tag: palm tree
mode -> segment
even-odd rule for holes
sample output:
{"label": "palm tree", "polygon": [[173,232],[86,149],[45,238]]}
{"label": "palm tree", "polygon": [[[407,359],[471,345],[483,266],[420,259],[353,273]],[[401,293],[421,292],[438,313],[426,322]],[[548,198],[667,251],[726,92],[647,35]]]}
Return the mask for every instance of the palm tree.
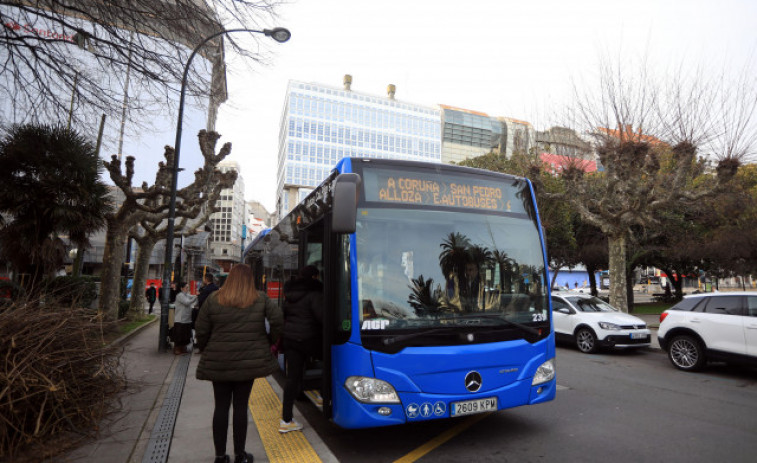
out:
{"label": "palm tree", "polygon": [[412,279],[411,293],[409,297],[408,302],[414,309],[417,317],[432,316],[439,316],[442,310],[441,300],[442,298],[442,291],[438,284],[436,288],[433,287],[433,278],[424,279],[423,275],[419,275],[417,279]]}
{"label": "palm tree", "polygon": [[487,248],[483,246],[477,245],[473,245],[468,249],[468,254],[471,261],[475,263],[479,266],[487,266],[493,262],[493,253]]}
{"label": "palm tree", "polygon": [[455,273],[461,276],[464,272],[464,267],[467,257],[468,250],[471,244],[469,238],[459,232],[455,232],[449,234],[440,245],[442,251],[439,256],[441,268],[445,278],[449,278],[450,274]]}
{"label": "palm tree", "polygon": [[0,252],[12,265],[17,272],[31,274],[31,287],[43,277],[49,275],[62,265],[63,249],[59,235],[65,235],[82,250],[88,245],[88,236],[104,226],[104,216],[112,208],[108,196],[108,187],[99,178],[101,165],[93,145],[77,132],[58,126],[38,125],[13,125],[0,141],[0,185],[0,213],[6,214],[5,221],[0,226]]}
{"label": "palm tree", "polygon": [[512,293],[512,284],[514,273],[514,269],[516,262],[508,256],[506,252],[501,250],[495,250],[492,254],[493,260],[497,263],[499,270],[500,282],[499,280],[500,287],[503,293]]}

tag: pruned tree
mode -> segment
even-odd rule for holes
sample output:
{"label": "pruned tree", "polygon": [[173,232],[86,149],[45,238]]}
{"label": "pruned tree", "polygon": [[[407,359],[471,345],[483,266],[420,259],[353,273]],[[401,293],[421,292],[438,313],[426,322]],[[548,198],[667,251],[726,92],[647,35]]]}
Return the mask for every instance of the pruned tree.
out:
{"label": "pruned tree", "polygon": [[[220,196],[222,190],[233,187],[237,177],[237,172],[232,170],[225,172],[214,171],[216,182],[211,182],[212,187],[209,191],[206,202],[197,201],[189,208],[177,208],[176,214],[179,220],[175,225],[174,231],[185,236],[191,236],[203,230],[211,215],[219,210],[216,203]],[[138,245],[133,282],[133,288],[144,288],[146,281],[151,256],[154,248],[158,241],[166,239],[168,210],[159,214],[146,214],[139,224],[130,230],[130,237],[134,239]],[[130,305],[130,313],[135,317],[143,313],[145,301],[145,293],[140,290],[133,290]],[[202,149],[214,152],[215,140],[209,139],[204,140],[208,145]],[[161,195],[156,201],[162,201],[167,208],[169,198]]]}
{"label": "pruned tree", "polygon": [[[121,163],[115,154],[110,162],[104,162],[112,180],[125,198],[115,212],[107,216],[106,240],[103,261],[102,283],[99,310],[108,318],[116,318],[119,296],[119,280],[124,258],[123,250],[131,229],[143,221],[156,223],[166,216],[169,205],[167,197],[171,194],[171,172],[175,153],[172,147],[166,146],[164,154],[165,162],[160,163],[156,176],[155,183],[151,186],[144,182],[141,188],[134,188],[132,184],[134,171],[134,157],[126,157],[125,172],[121,171]],[[191,184],[177,191],[176,217],[196,218],[215,192],[219,182],[234,182],[226,175],[222,175],[215,167],[230,154],[231,144],[226,142],[216,155],[215,146],[221,135],[203,130],[198,133],[199,144],[204,160],[203,166],[195,172],[195,179]]]}
{"label": "pruned tree", "polygon": [[[609,249],[610,303],[622,310],[628,311],[628,245],[634,238],[634,228],[650,228],[659,225],[659,216],[673,205],[692,203],[713,194],[733,177],[743,159],[752,153],[755,139],[753,117],[757,101],[757,92],[753,86],[744,85],[746,75],[732,84],[704,79],[701,74],[684,75],[680,73],[669,78],[666,83],[650,75],[643,64],[631,72],[604,63],[601,69],[598,88],[576,89],[575,123],[593,131],[597,153],[604,172],[588,175],[579,169],[565,169],[562,174],[567,192],[556,196],[570,202],[586,222],[600,229],[607,236]],[[699,155],[713,159],[716,164],[714,176],[706,176]],[[659,158],[667,152],[671,162],[663,169]]]}
{"label": "pruned tree", "polygon": [[[132,122],[145,124],[156,111],[164,111],[167,102],[175,101],[184,66],[191,50],[205,38],[216,32],[233,27],[260,29],[263,23],[274,16],[278,0],[217,0],[212,2],[192,0],[122,0],[114,3],[94,0],[1,0],[0,5],[0,63],[0,94],[8,106],[2,117],[13,122],[74,118],[73,122],[91,120],[103,113],[116,117],[128,110]],[[256,47],[238,47],[235,41],[243,37],[221,37],[210,43],[199,52],[206,60],[196,60],[193,66],[205,68],[205,72],[191,72],[187,95],[212,95],[211,111],[226,99],[224,77],[224,42],[231,43],[237,53],[257,61],[265,61],[268,48],[259,35],[249,34],[249,39],[257,43]],[[127,109],[125,95],[129,80],[139,93],[129,95]]]}

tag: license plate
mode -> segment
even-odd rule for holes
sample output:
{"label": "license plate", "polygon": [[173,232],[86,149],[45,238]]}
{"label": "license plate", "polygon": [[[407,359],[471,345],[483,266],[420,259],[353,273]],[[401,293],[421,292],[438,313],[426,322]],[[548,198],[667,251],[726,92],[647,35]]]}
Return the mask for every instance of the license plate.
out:
{"label": "license plate", "polygon": [[451,416],[459,416],[480,413],[497,409],[497,398],[495,397],[481,399],[457,402],[452,402],[451,412]]}
{"label": "license plate", "polygon": [[631,339],[644,339],[648,336],[644,333],[631,333],[630,335]]}

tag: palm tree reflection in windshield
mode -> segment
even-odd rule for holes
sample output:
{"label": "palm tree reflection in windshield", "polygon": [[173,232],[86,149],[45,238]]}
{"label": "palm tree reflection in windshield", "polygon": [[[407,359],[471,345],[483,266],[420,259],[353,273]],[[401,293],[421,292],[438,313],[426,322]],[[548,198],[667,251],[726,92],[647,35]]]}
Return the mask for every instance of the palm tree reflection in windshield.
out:
{"label": "palm tree reflection in windshield", "polygon": [[[408,286],[411,291],[408,302],[417,317],[436,317],[447,314],[492,311],[500,311],[503,300],[513,301],[513,297],[500,297],[508,294],[529,292],[528,282],[521,274],[536,276],[531,269],[519,265],[502,250],[491,250],[486,247],[472,243],[468,237],[458,232],[449,234],[440,245],[442,251],[439,256],[439,264],[445,279],[443,288],[431,278],[425,279],[422,274],[412,280],[412,285]],[[531,281],[538,281],[537,277]]]}

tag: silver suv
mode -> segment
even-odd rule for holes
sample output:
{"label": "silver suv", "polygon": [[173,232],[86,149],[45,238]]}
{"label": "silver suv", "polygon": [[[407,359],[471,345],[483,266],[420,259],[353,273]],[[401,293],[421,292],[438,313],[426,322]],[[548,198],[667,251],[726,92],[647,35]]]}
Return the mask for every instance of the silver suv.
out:
{"label": "silver suv", "polygon": [[693,371],[703,368],[709,360],[716,360],[757,365],[757,292],[728,292],[724,293],[708,293],[685,296],[683,300],[661,314],[658,335],[659,344],[667,353],[674,366],[682,370]]}

